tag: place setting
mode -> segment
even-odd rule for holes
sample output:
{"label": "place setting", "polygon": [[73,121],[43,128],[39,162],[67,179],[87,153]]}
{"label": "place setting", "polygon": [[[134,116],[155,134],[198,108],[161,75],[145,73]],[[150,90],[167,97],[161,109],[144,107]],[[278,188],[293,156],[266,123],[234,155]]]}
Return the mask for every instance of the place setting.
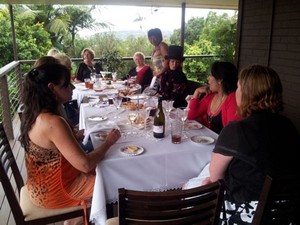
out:
{"label": "place setting", "polygon": [[214,143],[215,141],[215,139],[208,136],[198,135],[194,135],[196,136],[192,136],[190,139],[192,142],[197,144],[204,145],[209,145]]}
{"label": "place setting", "polygon": [[127,146],[123,146],[120,148],[120,152],[125,155],[128,156],[136,156],[141,154],[145,151],[143,147],[136,145],[125,145]]}

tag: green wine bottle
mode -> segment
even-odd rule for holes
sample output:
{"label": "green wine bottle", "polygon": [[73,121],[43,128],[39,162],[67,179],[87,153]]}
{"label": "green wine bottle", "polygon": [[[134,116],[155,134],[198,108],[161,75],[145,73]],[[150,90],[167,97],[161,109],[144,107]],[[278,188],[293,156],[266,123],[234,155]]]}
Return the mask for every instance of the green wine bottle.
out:
{"label": "green wine bottle", "polygon": [[153,129],[153,136],[156,138],[164,138],[165,134],[165,116],[163,111],[162,102],[162,96],[160,96],[158,101],[158,105],[156,115],[154,118]]}

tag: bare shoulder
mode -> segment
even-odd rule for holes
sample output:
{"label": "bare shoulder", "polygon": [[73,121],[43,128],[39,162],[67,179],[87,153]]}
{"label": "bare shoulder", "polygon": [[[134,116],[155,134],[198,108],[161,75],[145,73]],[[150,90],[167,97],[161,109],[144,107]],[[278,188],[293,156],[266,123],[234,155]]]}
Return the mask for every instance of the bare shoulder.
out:
{"label": "bare shoulder", "polygon": [[168,46],[165,42],[161,42],[160,45],[160,50],[163,55],[167,55],[168,51]]}
{"label": "bare shoulder", "polygon": [[65,119],[62,117],[61,116],[50,113],[41,113],[37,118],[37,125],[40,125],[38,126],[45,129],[49,129],[53,130],[67,127],[68,125]]}

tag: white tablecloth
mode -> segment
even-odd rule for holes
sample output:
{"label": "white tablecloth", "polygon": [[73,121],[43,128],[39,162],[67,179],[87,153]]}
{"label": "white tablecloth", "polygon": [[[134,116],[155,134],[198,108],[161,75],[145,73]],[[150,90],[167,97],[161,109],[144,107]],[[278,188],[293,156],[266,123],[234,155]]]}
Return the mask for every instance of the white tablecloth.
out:
{"label": "white tablecloth", "polygon": [[[79,105],[81,104],[84,97],[87,96],[98,96],[105,95],[116,94],[118,93],[118,89],[123,88],[124,88],[124,81],[111,82],[110,86],[105,83],[107,82],[102,81],[101,84],[102,91],[96,91],[93,89],[89,89],[85,88],[85,84],[83,83],[78,83],[74,84],[75,88],[73,91],[72,99],[77,99],[78,106]],[[132,87],[131,90],[134,91],[140,90],[141,86],[137,84],[135,87]],[[106,88],[109,87],[111,88]]]}
{"label": "white tablecloth", "polygon": [[[118,93],[118,89],[117,88],[109,89],[104,89],[103,91],[99,92],[92,89],[86,89],[84,83],[77,83],[79,84],[74,84],[75,88],[73,91],[72,99],[77,99],[78,106],[79,105],[80,105],[82,101],[85,96],[97,96],[110,94],[114,94]],[[117,84],[113,84],[114,86],[118,86],[117,85]],[[119,85],[123,85],[122,84],[118,84]]]}
{"label": "white tablecloth", "polygon": [[[171,141],[169,126],[167,126],[165,138],[157,140],[152,137],[148,138],[139,136],[122,138],[108,151],[104,160],[97,166],[96,171],[97,176],[95,185],[91,211],[91,219],[97,224],[105,225],[106,217],[106,203],[111,203],[117,201],[118,195],[118,188],[124,187],[130,189],[148,191],[160,191],[169,189],[182,187],[182,185],[190,179],[197,176],[204,167],[209,163],[211,156],[211,152],[214,145],[203,145],[192,142],[189,138],[183,140],[182,144],[172,144]],[[81,106],[81,119],[85,121],[87,117],[95,113],[101,114],[113,110],[111,106],[104,108],[98,108],[87,106]],[[138,145],[144,148],[144,153],[136,156],[128,156],[121,152],[120,148],[125,145],[131,145],[133,144]],[[217,134],[204,127],[197,130],[188,130],[187,136],[200,135],[204,135],[217,139]],[[127,119],[120,120],[109,119],[100,123],[104,126],[108,124],[116,124],[123,129]],[[94,146],[98,146],[102,143],[100,139],[91,134],[91,138]],[[89,123],[81,122],[87,128],[95,125]]]}

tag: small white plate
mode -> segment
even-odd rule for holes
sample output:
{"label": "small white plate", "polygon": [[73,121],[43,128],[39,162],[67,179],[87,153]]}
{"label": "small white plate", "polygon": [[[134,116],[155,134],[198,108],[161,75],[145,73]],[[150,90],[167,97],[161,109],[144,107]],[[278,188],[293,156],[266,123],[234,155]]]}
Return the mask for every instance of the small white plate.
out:
{"label": "small white plate", "polygon": [[75,88],[81,91],[85,91],[90,90],[88,88],[84,87],[77,87]]}
{"label": "small white plate", "polygon": [[107,117],[105,116],[91,116],[93,117],[89,117],[88,120],[93,121],[103,121],[107,120]]}
{"label": "small white plate", "polygon": [[203,127],[200,123],[193,121],[188,121],[186,122],[185,123],[185,129],[188,130],[192,130],[201,129]]}
{"label": "small white plate", "polygon": [[199,135],[191,137],[191,141],[193,141],[195,143],[199,144],[208,145],[214,143],[214,139],[210,137],[206,136],[200,136]]}
{"label": "small white plate", "polygon": [[104,129],[106,130],[101,130],[97,133],[95,135],[96,138],[100,140],[105,140],[110,130],[108,129]]}
{"label": "small white plate", "polygon": [[[142,154],[144,152],[144,148],[140,146],[132,145],[128,146],[124,146],[120,148],[120,151],[124,154],[128,156],[134,156]],[[135,150],[131,150],[130,148],[134,149],[135,148],[137,149]]]}
{"label": "small white plate", "polygon": [[129,95],[128,98],[132,99],[131,100],[143,99],[146,97],[142,94],[136,95],[137,94],[133,95]]}

